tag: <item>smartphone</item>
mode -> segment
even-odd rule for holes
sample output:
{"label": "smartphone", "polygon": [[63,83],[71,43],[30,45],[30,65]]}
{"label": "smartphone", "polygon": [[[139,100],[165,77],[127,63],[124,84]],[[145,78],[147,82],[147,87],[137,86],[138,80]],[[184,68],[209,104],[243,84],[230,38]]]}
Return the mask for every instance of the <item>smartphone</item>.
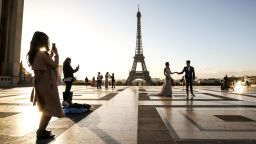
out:
{"label": "smartphone", "polygon": [[51,51],[54,52],[55,52],[57,48],[56,49],[56,44],[54,43],[52,43],[52,47]]}
{"label": "smartphone", "polygon": [[56,48],[56,44],[54,43],[52,43],[52,48]]}

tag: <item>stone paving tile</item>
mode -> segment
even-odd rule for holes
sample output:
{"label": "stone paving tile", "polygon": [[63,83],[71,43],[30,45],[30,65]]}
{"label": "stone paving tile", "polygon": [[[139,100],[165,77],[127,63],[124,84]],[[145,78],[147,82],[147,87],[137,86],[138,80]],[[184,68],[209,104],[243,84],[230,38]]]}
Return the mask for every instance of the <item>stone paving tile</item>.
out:
{"label": "stone paving tile", "polygon": [[[48,141],[37,141],[35,138],[35,132],[38,126],[40,114],[37,109],[37,107],[33,107],[29,101],[30,93],[32,89],[31,87],[24,87],[22,88],[1,89],[0,92],[0,143],[40,143],[51,142],[55,143],[55,139]],[[118,92],[115,90],[96,90],[96,88],[86,88],[78,86],[74,86],[72,89],[75,94],[73,98],[77,100],[72,101],[74,102],[94,104],[93,109],[97,105],[103,105],[107,101],[113,98]],[[78,122],[77,119],[82,119],[86,116],[79,115],[75,117],[70,117],[61,119],[53,118],[49,124],[48,129],[52,130],[56,136],[59,136],[73,125]],[[60,98],[62,98],[61,91],[63,91],[65,87],[59,86]],[[126,87],[118,87],[124,89]],[[33,114],[33,117],[29,116]]]}
{"label": "stone paving tile", "polygon": [[[215,115],[231,116],[235,115],[242,116],[249,118],[253,120],[256,115],[255,107],[256,103],[256,99],[249,97],[245,95],[247,93],[245,88],[245,94],[236,94],[232,91],[222,92],[219,87],[196,87],[197,92],[196,96],[193,101],[187,99],[182,94],[179,89],[173,88],[174,98],[169,98],[153,96],[151,95],[160,88],[152,88],[154,87],[147,88],[145,87],[144,95],[148,94],[150,100],[147,100],[147,96],[144,96],[143,100],[139,101],[139,105],[144,106],[155,106],[169,131],[177,143],[188,143],[186,144],[195,143],[244,143],[256,143],[255,121],[245,122],[240,122],[234,121],[228,122],[221,119]],[[254,91],[250,90],[250,94],[256,94],[256,88],[253,86]],[[233,131],[237,132],[232,137]],[[218,135],[223,135],[219,138]],[[177,97],[174,95],[179,95]],[[246,141],[249,139],[251,141]],[[227,134],[227,137],[224,136]]]}
{"label": "stone paving tile", "polygon": [[13,112],[0,112],[0,118],[3,118],[7,117],[18,114],[19,113]]}
{"label": "stone paving tile", "polygon": [[[244,88],[243,91],[239,90],[231,91],[221,91],[219,87],[214,86],[210,87],[205,87],[195,86],[195,92],[196,96],[193,100],[186,100],[186,94],[183,87],[173,87],[173,98],[154,96],[161,90],[161,86],[118,87],[114,90],[110,89],[104,89],[98,90],[94,88],[82,86],[75,86],[71,88],[74,93],[74,102],[94,104],[101,106],[87,116],[79,116],[76,121],[73,117],[61,119],[53,119],[48,127],[56,134],[55,139],[43,141],[36,141],[35,134],[39,119],[39,114],[36,107],[32,107],[29,98],[32,87],[4,89],[0,89],[0,143],[53,143],[61,144],[66,143],[82,144],[87,143],[100,144],[104,143],[113,144],[133,144],[137,143],[156,144],[166,143],[185,144],[245,144],[251,144],[256,143],[256,86]],[[238,116],[230,120],[221,119],[220,117],[234,116]],[[240,121],[241,117],[245,117],[254,121]],[[65,87],[59,86],[60,98]],[[29,117],[32,113],[33,117]]]}
{"label": "stone paving tile", "polygon": [[138,135],[137,133],[138,141],[136,141],[140,144],[147,143],[174,143],[173,139],[172,141],[172,137],[169,133],[168,129],[167,129],[159,115],[154,106],[139,106],[138,113]]}
{"label": "stone paving tile", "polygon": [[[82,139],[86,141],[92,141],[98,143],[104,142],[105,143],[135,143],[137,139],[136,134],[137,136],[137,116],[136,107],[134,107],[134,104],[126,103],[128,101],[137,99],[137,97],[126,97],[125,98],[126,94],[133,93],[133,91],[129,90],[125,93],[120,93],[94,112],[93,112],[91,116],[78,122],[77,125],[79,127],[72,127],[56,139],[56,142],[62,142],[67,136],[70,140],[70,135],[71,131],[85,131],[85,134],[78,135],[75,139]],[[123,126],[126,125],[128,124],[136,129],[126,129],[128,128]],[[132,119],[132,122],[126,121],[128,119]]]}

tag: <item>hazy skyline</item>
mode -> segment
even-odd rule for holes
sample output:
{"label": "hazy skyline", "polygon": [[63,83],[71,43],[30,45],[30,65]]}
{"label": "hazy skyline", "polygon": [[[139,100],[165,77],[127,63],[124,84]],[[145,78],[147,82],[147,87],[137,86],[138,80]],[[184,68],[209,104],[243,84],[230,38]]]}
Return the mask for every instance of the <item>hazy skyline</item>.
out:
{"label": "hazy skyline", "polygon": [[[51,42],[55,42],[59,51],[61,65],[66,57],[71,57],[73,67],[80,63],[80,69],[75,75],[79,78],[84,79],[87,75],[90,79],[99,71],[105,74],[107,71],[111,73],[114,72],[117,78],[126,79],[132,66],[136,43],[136,16],[138,5],[140,5],[142,30],[142,42],[146,65],[152,78],[163,78],[164,63],[169,60],[172,71],[181,71],[184,66],[187,59],[191,59],[191,65],[195,67],[196,77],[223,77],[226,72],[229,76],[234,75],[256,75],[256,57],[254,56],[256,52],[256,0],[160,0],[156,1],[142,0],[110,0],[106,1],[102,0],[25,0],[23,21],[22,42],[21,59],[26,67],[26,56],[32,36],[35,31],[43,31],[49,35]],[[173,75],[174,78],[181,78],[181,76]]]}

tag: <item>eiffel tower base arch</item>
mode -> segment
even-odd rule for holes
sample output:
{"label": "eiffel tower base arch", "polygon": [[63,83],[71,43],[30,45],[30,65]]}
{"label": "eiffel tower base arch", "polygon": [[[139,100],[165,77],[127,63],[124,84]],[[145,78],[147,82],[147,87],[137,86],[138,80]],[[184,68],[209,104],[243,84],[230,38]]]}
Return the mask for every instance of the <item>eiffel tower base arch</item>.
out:
{"label": "eiffel tower base arch", "polygon": [[147,71],[142,72],[130,71],[129,75],[126,82],[128,86],[129,85],[132,85],[132,82],[136,79],[142,79],[146,81],[147,85],[153,85],[153,82],[150,76],[149,77],[149,72]]}

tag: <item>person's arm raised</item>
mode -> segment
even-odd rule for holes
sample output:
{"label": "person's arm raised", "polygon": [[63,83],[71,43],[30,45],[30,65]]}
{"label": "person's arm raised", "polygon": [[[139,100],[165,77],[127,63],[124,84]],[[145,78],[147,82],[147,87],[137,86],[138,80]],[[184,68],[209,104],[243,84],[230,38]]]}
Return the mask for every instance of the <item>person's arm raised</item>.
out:
{"label": "person's arm raised", "polygon": [[46,53],[42,53],[43,60],[47,63],[45,64],[49,65],[51,68],[56,69],[58,67],[59,63],[59,57],[58,53],[55,53],[54,60],[52,58],[49,54],[45,52]]}

